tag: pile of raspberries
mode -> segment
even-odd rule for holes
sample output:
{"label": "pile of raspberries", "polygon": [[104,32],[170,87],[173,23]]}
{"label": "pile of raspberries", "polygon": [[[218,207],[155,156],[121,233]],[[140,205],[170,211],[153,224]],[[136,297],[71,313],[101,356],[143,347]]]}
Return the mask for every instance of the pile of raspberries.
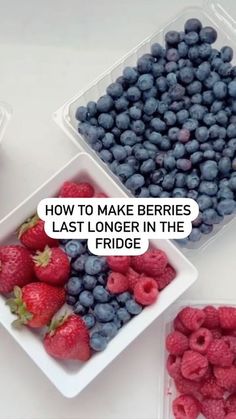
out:
{"label": "pile of raspberries", "polygon": [[218,308],[209,305],[201,309],[192,307],[186,307],[182,309],[174,320],[173,325],[174,330],[166,337],[166,348],[169,353],[167,360],[167,371],[174,381],[176,389],[180,395],[174,400],[172,407],[175,419],[198,419],[201,413],[205,419],[236,419],[236,307],[222,306]]}

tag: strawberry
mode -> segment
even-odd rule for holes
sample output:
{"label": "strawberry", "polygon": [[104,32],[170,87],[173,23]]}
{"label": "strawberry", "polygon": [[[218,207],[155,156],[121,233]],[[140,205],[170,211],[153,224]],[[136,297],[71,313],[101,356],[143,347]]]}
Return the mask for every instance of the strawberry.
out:
{"label": "strawberry", "polygon": [[22,244],[28,248],[32,250],[44,250],[46,245],[51,246],[57,246],[59,242],[55,239],[51,238],[45,233],[44,226],[44,221],[40,219],[37,214],[30,218],[19,228],[18,237]]}
{"label": "strawberry", "polygon": [[86,361],[90,358],[91,352],[89,344],[89,335],[88,330],[84,322],[81,317],[74,315],[70,315],[62,318],[58,320],[52,321],[51,325],[49,329],[44,338],[44,346],[48,354],[56,358],[66,360],[75,360]]}
{"label": "strawberry", "polygon": [[32,281],[34,273],[33,268],[33,264],[30,253],[28,250],[19,245],[0,246],[0,293],[6,293],[11,292],[16,285],[23,286]]}
{"label": "strawberry", "polygon": [[23,287],[22,289],[18,287],[14,287],[14,298],[10,298],[7,303],[10,307],[12,313],[17,314],[18,319],[13,322],[13,326],[27,325],[33,328],[39,328],[48,325],[54,315],[62,306],[65,302],[65,290],[62,288],[54,287],[45,283],[33,282]]}
{"label": "strawberry", "polygon": [[81,183],[65,182],[62,186],[59,192],[59,197],[70,198],[89,198],[94,196],[94,188],[88,183]]}
{"label": "strawberry", "polygon": [[58,247],[54,247],[50,248],[47,245],[43,252],[36,252],[36,254],[33,258],[34,264],[34,269],[36,277],[41,281],[57,286],[64,285],[67,280],[68,280],[70,272],[70,261],[66,253],[62,249]]}

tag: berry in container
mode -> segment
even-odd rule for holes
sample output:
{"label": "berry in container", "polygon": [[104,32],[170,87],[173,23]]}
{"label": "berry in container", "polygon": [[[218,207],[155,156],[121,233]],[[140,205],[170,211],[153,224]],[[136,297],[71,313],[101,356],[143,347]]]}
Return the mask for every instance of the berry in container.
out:
{"label": "berry in container", "polygon": [[235,208],[235,140],[236,132],[235,99],[236,91],[234,58],[235,22],[230,11],[224,9],[225,4],[214,2],[204,2],[204,7],[186,9],[170,23],[135,48],[86,90],[67,103],[55,114],[55,118],[61,127],[78,146],[93,154],[94,158],[105,168],[116,182],[127,192],[140,197],[191,197],[199,203],[200,215],[193,223],[193,229],[188,239],[177,242],[190,250],[204,247],[234,216]]}
{"label": "berry in container", "polygon": [[[45,236],[41,223],[33,217],[25,225],[24,221],[35,213],[39,201],[44,198],[58,195],[65,196],[84,193],[90,196],[95,192],[97,196],[126,197],[125,193],[120,188],[96,162],[87,153],[80,153],[1,221],[0,257],[4,266],[0,276],[1,287],[5,284],[5,288],[1,288],[0,304],[1,323],[15,340],[63,395],[70,398],[78,394],[147,327],[197,279],[197,270],[169,240],[153,240],[150,244],[154,253],[162,256],[156,265],[150,263],[147,257],[140,266],[140,256],[134,263],[129,257],[100,259],[88,253],[84,241],[61,241],[59,247],[57,242]],[[74,330],[73,345],[78,345],[80,353],[71,351],[66,342],[64,349],[57,344],[67,324],[69,330]],[[19,263],[17,276],[12,275],[12,270],[8,271],[5,267],[9,266],[11,253]],[[62,305],[66,295],[66,305],[59,310],[45,338],[45,328],[40,328],[51,320],[52,316]],[[126,274],[131,262],[133,275],[129,277],[129,287],[133,287],[135,300],[127,290],[127,278]],[[110,270],[106,290],[104,286],[105,276],[101,272],[107,264]],[[102,326],[102,333],[100,328],[91,335],[90,331],[98,319]],[[14,284],[19,286],[14,289],[15,293],[5,305],[7,293],[12,290]],[[145,265],[146,276],[141,276],[137,286],[137,271],[142,272]],[[158,270],[165,268],[168,261],[170,267],[163,277]],[[19,243],[15,232],[22,224]],[[112,325],[108,321],[116,315],[117,323]],[[13,320],[16,326],[23,323],[22,328],[18,329],[12,326]],[[78,272],[82,271],[86,274],[82,281]],[[150,278],[150,274],[159,275],[156,280]],[[3,249],[8,245],[12,245],[10,252]],[[39,282],[32,281],[33,272]],[[65,312],[69,312],[69,317],[62,318]],[[20,250],[14,245],[25,245]],[[150,266],[155,267],[155,271],[150,272]],[[36,306],[33,296],[41,296],[36,299]],[[46,304],[49,297],[51,302],[49,306]],[[172,282],[168,284],[170,272]]]}
{"label": "berry in container", "polygon": [[160,398],[163,402],[158,413],[158,418],[173,419],[181,419],[186,418],[190,419],[219,418],[233,419],[236,413],[236,400],[235,396],[236,384],[236,368],[235,364],[236,348],[235,332],[236,328],[236,306],[233,300],[221,301],[198,301],[182,302],[172,307],[164,316],[162,360],[163,364],[163,386],[160,390]]}

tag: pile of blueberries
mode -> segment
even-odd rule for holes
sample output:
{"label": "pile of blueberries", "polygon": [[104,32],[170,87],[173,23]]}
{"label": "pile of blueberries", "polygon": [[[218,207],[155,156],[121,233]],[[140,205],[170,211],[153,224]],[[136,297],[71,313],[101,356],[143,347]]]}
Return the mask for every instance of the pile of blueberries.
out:
{"label": "pile of blueberries", "polygon": [[75,314],[81,315],[90,331],[90,345],[93,350],[97,351],[101,351],[105,349],[109,341],[117,334],[118,330],[134,316],[139,314],[142,310],[142,306],[135,301],[129,292],[113,295],[106,289],[107,278],[109,273],[109,269],[105,258],[92,255],[87,248],[87,240],[61,240],[61,246],[71,260],[71,275],[66,285],[67,299],[67,304],[71,305]]}
{"label": "pile of blueberries", "polygon": [[188,240],[197,242],[203,235],[211,233],[214,225],[222,222],[224,216],[234,212],[236,204],[236,67],[231,64],[233,53],[232,47],[224,46],[219,50],[212,47],[217,37],[217,31],[211,27],[203,27],[199,19],[193,18],[186,21],[183,32],[170,31],[165,34],[165,48],[157,43],[152,44],[151,51],[138,59],[136,67],[126,67],[122,75],[113,83],[107,87],[106,93],[96,103],[91,101],[85,106],[80,106],[76,112],[76,117],[79,122],[78,130],[100,157],[120,179],[136,197],[190,197],[197,201],[200,209],[199,217],[193,222],[193,228]]}

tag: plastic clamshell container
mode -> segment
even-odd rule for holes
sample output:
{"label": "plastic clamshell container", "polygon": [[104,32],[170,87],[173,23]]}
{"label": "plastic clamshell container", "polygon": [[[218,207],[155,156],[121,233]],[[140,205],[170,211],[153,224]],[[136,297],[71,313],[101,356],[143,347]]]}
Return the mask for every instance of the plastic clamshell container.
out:
{"label": "plastic clamshell container", "polygon": [[[163,316],[163,335],[161,340],[162,344],[162,357],[161,362],[163,366],[163,374],[160,380],[163,384],[163,386],[160,390],[160,400],[164,401],[159,406],[159,410],[157,419],[175,419],[172,410],[172,402],[179,394],[175,387],[174,381],[168,374],[166,367],[166,363],[168,354],[165,348],[165,343],[167,335],[173,330],[173,321],[176,316],[180,311],[182,309],[187,306],[195,307],[200,309],[208,305],[212,305],[216,307],[225,306],[231,306],[236,307],[235,300],[230,300],[202,301],[193,300],[191,301],[182,301],[173,305]],[[203,415],[199,415],[198,419],[204,419]]]}
{"label": "plastic clamshell container", "polygon": [[[223,1],[211,0],[203,1],[203,7],[196,7],[186,8],[165,26],[161,28],[155,33],[148,37],[117,62],[96,80],[70,100],[54,113],[54,118],[56,122],[67,135],[79,148],[84,150],[91,154],[95,159],[110,175],[127,194],[131,197],[131,192],[127,190],[118,178],[98,156],[94,150],[88,145],[86,141],[78,132],[78,122],[75,117],[75,113],[77,108],[82,105],[86,105],[90,100],[97,101],[100,96],[104,94],[108,85],[116,80],[122,74],[123,70],[126,66],[135,66],[139,57],[150,51],[150,47],[154,42],[158,42],[164,45],[164,37],[166,32],[170,30],[183,30],[184,24],[186,20],[192,17],[199,18],[205,26],[210,25],[214,26],[218,33],[218,37],[214,47],[219,48],[225,45],[229,45],[235,50],[235,56],[233,60],[234,65],[236,61],[236,23],[233,17],[235,6],[234,0],[230,0],[227,4]],[[228,226],[234,215],[224,217],[224,222],[216,226],[211,234],[203,235],[199,242],[189,243],[184,251],[188,253],[189,249],[195,249],[202,250],[215,238],[217,233],[223,229],[223,227]]]}
{"label": "plastic clamshell container", "polygon": [[2,142],[5,131],[11,117],[11,114],[12,112],[9,106],[10,105],[8,105],[4,103],[0,103],[0,143]]}
{"label": "plastic clamshell container", "polygon": [[[0,322],[22,348],[46,375],[49,379],[65,397],[74,397],[79,393],[119,354],[147,327],[197,279],[198,274],[196,269],[171,242],[164,240],[154,240],[151,244],[164,250],[177,272],[175,280],[161,292],[158,301],[154,305],[144,309],[142,313],[130,321],[117,335],[110,343],[104,352],[94,355],[87,363],[73,362],[60,362],[48,355],[44,349],[40,335],[26,327],[21,330],[12,329],[11,323],[15,317],[6,305],[4,298],[0,295]],[[58,193],[60,187],[65,180],[89,181],[99,190],[103,191],[111,197],[125,197],[124,192],[112,181],[104,170],[89,156],[85,153],[80,153],[38,189],[27,199],[0,222],[0,228],[1,236],[0,245],[16,242],[15,232],[25,219],[35,213],[39,201],[44,198],[54,196]]]}

